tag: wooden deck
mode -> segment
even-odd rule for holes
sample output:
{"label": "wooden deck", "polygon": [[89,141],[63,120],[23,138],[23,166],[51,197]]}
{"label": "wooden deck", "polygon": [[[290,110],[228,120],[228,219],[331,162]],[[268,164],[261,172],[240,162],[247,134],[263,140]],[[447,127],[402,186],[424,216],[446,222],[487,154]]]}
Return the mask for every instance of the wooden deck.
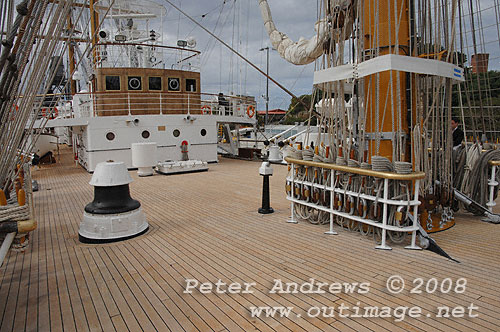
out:
{"label": "wooden deck", "polygon": [[[433,236],[441,247],[462,263],[457,264],[428,251],[409,251],[395,244],[392,251],[376,251],[373,239],[337,228],[338,236],[323,235],[328,227],[301,223],[295,225],[284,222],[289,215],[289,204],[284,195],[285,166],[274,166],[275,175],[271,179],[271,205],[276,212],[270,215],[259,215],[261,178],[258,174],[259,163],[225,159],[205,173],[139,178],[131,171],[135,181],[130,185],[132,197],[140,201],[150,224],[150,230],[142,236],[123,242],[101,245],[85,245],[78,242],[78,229],[84,206],[92,200],[93,189],[88,183],[92,176],[73,164],[69,154],[62,155],[67,164],[47,166],[33,171],[33,178],[39,181],[42,189],[34,194],[38,229],[32,234],[30,248],[24,253],[10,252],[0,271],[0,331],[227,331],[500,331],[500,289],[498,285],[500,273],[500,225],[487,224],[468,214],[458,214],[455,228]],[[419,306],[422,310],[421,317],[395,321],[395,317],[339,317],[337,309],[334,317],[307,317],[307,310],[313,307],[339,307],[342,303],[346,306],[406,307]],[[274,279],[303,284],[311,278],[324,283],[370,282],[368,293],[314,294],[270,294]],[[187,278],[204,282],[254,282],[252,294],[184,293]],[[465,293],[441,292],[426,293],[424,284],[421,294],[410,294],[416,278],[443,280],[451,277],[454,287],[458,278],[467,278]],[[293,312],[288,318],[272,317],[250,317],[251,306],[294,306]],[[454,318],[436,317],[438,306],[464,307],[466,317],[471,304],[478,307],[471,313],[479,317]],[[388,276],[399,274],[406,282],[405,290],[396,296],[385,288]],[[346,312],[351,316],[355,313],[351,309]]]}

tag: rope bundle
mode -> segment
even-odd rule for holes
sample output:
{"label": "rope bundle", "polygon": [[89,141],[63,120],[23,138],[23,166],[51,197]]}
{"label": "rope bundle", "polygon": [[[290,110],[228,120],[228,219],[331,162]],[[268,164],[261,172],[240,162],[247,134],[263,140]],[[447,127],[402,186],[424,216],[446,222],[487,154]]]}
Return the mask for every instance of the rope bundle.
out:
{"label": "rope bundle", "polygon": [[[488,162],[494,160],[500,160],[500,150],[489,150],[489,151],[482,153],[479,157],[474,166],[470,171],[470,176],[465,180],[468,180],[468,186],[469,191],[466,193],[475,201],[484,206],[488,200],[489,191],[488,188],[488,182],[491,175],[491,167]],[[499,182],[500,180],[500,172],[497,171],[496,176],[496,181]],[[495,189],[495,198],[498,191],[498,185]]]}
{"label": "rope bundle", "polygon": [[302,150],[302,157],[304,161],[313,161],[314,153],[315,152],[311,149],[304,149],[306,150]]}
{"label": "rope bundle", "polygon": [[372,159],[372,168],[374,171],[385,172],[390,172],[394,171],[394,167],[393,165],[388,158],[379,156],[373,156]]}
{"label": "rope bundle", "polygon": [[336,162],[337,165],[346,166],[347,164],[346,160],[342,157],[338,156],[337,155]]}
{"label": "rope bundle", "polygon": [[324,162],[324,158],[322,156],[315,154],[313,158],[313,161],[316,162]]}
{"label": "rope bundle", "polygon": [[370,170],[372,169],[372,165],[368,163],[364,162],[362,162],[360,166],[361,169],[365,169]]}
{"label": "rope bundle", "polygon": [[352,167],[358,168],[360,167],[360,163],[357,161],[353,159],[349,159],[347,163],[347,166]]}
{"label": "rope bundle", "polygon": [[394,166],[396,173],[401,174],[410,174],[412,171],[412,164],[408,162],[396,161],[395,163],[394,161]]}
{"label": "rope bundle", "polygon": [[14,221],[18,221],[25,220],[29,219],[30,215],[30,213],[28,205],[20,206],[16,203],[17,204],[9,204],[6,206],[0,206],[0,222],[11,220]]}
{"label": "rope bundle", "polygon": [[287,156],[293,159],[302,159],[302,154],[301,150],[297,150],[295,147],[291,146],[290,145],[287,149]]}

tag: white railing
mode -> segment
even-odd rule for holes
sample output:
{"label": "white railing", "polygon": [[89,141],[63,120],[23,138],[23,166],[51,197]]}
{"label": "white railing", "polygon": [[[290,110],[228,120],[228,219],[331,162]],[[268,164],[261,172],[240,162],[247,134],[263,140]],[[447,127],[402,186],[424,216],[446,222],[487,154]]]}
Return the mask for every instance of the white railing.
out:
{"label": "white railing", "polygon": [[[74,94],[71,101],[71,96],[60,94],[51,95],[55,100],[47,107],[48,103],[44,103],[38,108],[43,97],[33,106],[32,116],[36,115],[37,119],[45,118],[49,119],[62,118],[82,118],[100,116],[138,115],[153,114],[163,115],[170,114],[194,114],[239,117],[247,119],[255,119],[255,102],[247,97],[225,96],[228,106],[222,106],[217,100],[217,95],[212,94],[157,92],[108,92],[87,93],[87,92]],[[249,108],[252,112],[248,112]]]}
{"label": "white railing", "polygon": [[176,69],[181,70],[200,71],[200,52],[195,50],[184,48],[166,46],[154,44],[136,43],[113,43],[101,43],[96,45],[95,60],[96,68],[124,68],[126,67],[139,68]]}
{"label": "white railing", "polygon": [[217,100],[217,95],[210,94],[190,93],[144,92],[108,92],[88,94],[90,93],[76,94],[74,98],[72,116],[76,118],[83,117],[125,115],[160,114],[194,114],[241,117],[255,119],[255,102],[244,97],[232,96],[225,96],[228,106],[221,106]]}
{"label": "white railing", "polygon": [[[421,172],[408,174],[401,174],[390,172],[380,172],[364,169],[339,165],[293,159],[286,157],[290,172],[286,179],[287,198],[291,203],[291,216],[288,222],[297,223],[297,216],[306,219],[310,217],[321,218],[329,222],[330,228],[327,234],[337,234],[333,229],[334,220],[343,227],[345,221],[348,228],[358,227],[361,233],[367,234],[372,226],[373,232],[380,232],[381,242],[376,249],[392,249],[386,243],[387,235],[395,242],[400,242],[407,232],[412,234],[411,243],[406,249],[421,249],[416,244],[416,233],[418,229],[418,207],[421,203],[418,199],[419,182],[426,174]],[[299,206],[306,207],[307,213],[299,212]]]}

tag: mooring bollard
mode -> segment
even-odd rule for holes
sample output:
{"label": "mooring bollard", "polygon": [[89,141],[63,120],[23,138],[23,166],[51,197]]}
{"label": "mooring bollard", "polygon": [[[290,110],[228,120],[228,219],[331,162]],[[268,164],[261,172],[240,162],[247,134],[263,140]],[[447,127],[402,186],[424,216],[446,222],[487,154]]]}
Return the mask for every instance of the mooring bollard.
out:
{"label": "mooring bollard", "polygon": [[273,208],[270,205],[269,179],[269,176],[272,176],[273,172],[273,170],[269,162],[263,162],[260,167],[259,170],[259,174],[263,176],[263,180],[262,203],[262,207],[258,209],[258,212],[262,214],[269,214],[274,212]]}
{"label": "mooring bollard", "polygon": [[113,242],[128,239],[143,234],[148,230],[149,226],[144,214],[142,211],[140,202],[131,198],[130,195],[129,185],[132,181],[124,162],[117,162],[109,161],[99,163],[96,168],[89,184],[94,186],[94,197],[93,201],[85,206],[83,218],[80,224],[79,235],[80,242],[87,243],[102,243]]}

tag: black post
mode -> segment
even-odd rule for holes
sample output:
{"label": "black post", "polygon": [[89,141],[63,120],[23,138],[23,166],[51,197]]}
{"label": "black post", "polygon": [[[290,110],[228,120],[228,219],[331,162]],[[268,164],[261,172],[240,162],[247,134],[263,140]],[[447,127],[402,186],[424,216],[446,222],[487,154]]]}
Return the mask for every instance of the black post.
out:
{"label": "black post", "polygon": [[270,202],[269,181],[269,176],[271,175],[263,175],[263,182],[262,203],[262,207],[258,209],[258,212],[262,214],[269,214],[274,212],[273,208],[271,207],[270,206]]}

